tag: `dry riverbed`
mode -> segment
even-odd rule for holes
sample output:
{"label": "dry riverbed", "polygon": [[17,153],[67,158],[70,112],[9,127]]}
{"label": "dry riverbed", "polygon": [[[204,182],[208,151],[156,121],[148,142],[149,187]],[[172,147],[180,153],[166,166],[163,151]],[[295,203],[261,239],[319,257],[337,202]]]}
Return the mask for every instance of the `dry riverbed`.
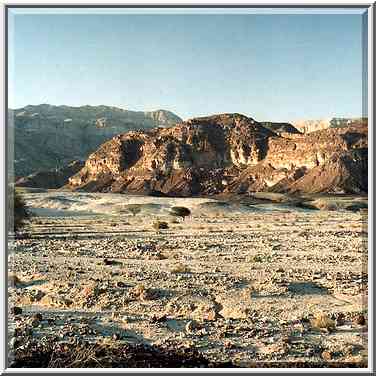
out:
{"label": "dry riverbed", "polygon": [[[287,205],[263,202],[253,205],[221,204],[209,199],[178,199],[91,194],[49,193],[26,193],[25,198],[35,215],[26,229],[29,235],[11,241],[9,252],[9,340],[12,360],[34,341],[73,345],[83,340],[96,344],[142,344],[171,349],[194,349],[210,362],[245,367],[272,364],[286,367],[303,362],[307,366],[365,366],[367,359],[367,211],[331,210],[310,210]],[[193,214],[184,221],[168,216],[169,206],[187,206]],[[124,204],[143,204],[146,208],[134,217],[124,210]],[[152,226],[156,220],[168,222],[168,229],[156,231]]]}

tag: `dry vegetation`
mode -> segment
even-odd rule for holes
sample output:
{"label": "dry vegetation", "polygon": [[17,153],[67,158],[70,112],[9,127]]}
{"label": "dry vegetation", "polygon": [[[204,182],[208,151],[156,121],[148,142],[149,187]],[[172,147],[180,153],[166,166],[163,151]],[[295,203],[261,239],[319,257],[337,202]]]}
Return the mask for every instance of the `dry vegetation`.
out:
{"label": "dry vegetation", "polygon": [[30,214],[26,207],[25,202],[20,192],[13,187],[9,187],[8,204],[8,227],[10,231],[18,232],[23,228],[30,217]]}
{"label": "dry vegetation", "polygon": [[[10,300],[10,348],[14,350],[14,366],[86,367],[139,366],[190,366],[289,367],[296,365],[310,367],[355,366],[364,367],[367,360],[367,333],[368,313],[365,305],[368,289],[368,277],[364,267],[367,262],[367,238],[366,217],[362,211],[328,210],[311,210],[277,205],[242,211],[234,209],[220,213],[200,212],[195,205],[191,207],[191,218],[180,228],[166,222],[171,213],[144,214],[143,210],[135,216],[129,213],[115,216],[48,216],[32,217],[27,231],[30,237],[16,238],[9,256],[10,276],[9,284]],[[354,204],[348,200],[337,203],[337,207]],[[166,223],[168,231],[163,231],[160,223]]]}

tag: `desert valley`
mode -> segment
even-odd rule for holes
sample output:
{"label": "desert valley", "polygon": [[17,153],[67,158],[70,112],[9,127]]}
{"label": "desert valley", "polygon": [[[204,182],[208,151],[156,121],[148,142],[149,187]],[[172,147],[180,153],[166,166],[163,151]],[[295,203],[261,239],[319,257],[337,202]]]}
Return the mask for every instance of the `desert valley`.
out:
{"label": "desert valley", "polygon": [[368,119],[334,119],[290,123],[262,121],[237,113],[193,118],[185,121],[170,111],[138,112],[103,106],[74,107],[41,105],[9,111],[14,127],[8,131],[14,140],[14,164],[8,169],[14,172],[15,190],[24,200],[29,216],[23,227],[9,236],[9,344],[12,367],[283,367],[288,366],[323,367],[365,367],[367,363],[368,287],[367,263],[368,215]]}

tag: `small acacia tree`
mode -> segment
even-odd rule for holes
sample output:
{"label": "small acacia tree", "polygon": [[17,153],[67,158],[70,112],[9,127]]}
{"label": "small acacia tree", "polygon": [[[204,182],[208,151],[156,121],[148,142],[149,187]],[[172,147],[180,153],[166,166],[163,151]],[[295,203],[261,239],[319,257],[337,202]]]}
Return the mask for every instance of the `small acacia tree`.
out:
{"label": "small acacia tree", "polygon": [[187,208],[186,207],[182,207],[176,206],[177,207],[172,207],[170,211],[170,214],[177,217],[181,217],[183,220],[184,222],[185,217],[191,215],[191,211]]}
{"label": "small acacia tree", "polygon": [[141,212],[142,208],[140,204],[128,204],[125,209],[131,213],[132,213],[133,216],[135,216]]}

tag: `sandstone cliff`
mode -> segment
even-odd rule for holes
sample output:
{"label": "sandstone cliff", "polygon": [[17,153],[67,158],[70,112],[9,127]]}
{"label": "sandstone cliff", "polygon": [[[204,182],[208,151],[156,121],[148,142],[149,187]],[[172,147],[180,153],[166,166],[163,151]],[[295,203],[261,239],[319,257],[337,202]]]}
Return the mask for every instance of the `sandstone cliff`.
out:
{"label": "sandstone cliff", "polygon": [[305,135],[291,129],[293,133],[274,131],[251,118],[238,114],[223,114],[208,117],[194,118],[170,128],[161,128],[144,131],[133,131],[119,135],[106,142],[94,153],[90,155],[82,169],[68,180],[71,189],[81,189],[89,191],[134,192],[160,192],[164,194],[186,196],[198,194],[241,193],[268,190],[299,192],[313,191],[320,192],[367,192],[367,183],[362,172],[367,162],[367,127],[361,123],[342,128],[322,130]]}

